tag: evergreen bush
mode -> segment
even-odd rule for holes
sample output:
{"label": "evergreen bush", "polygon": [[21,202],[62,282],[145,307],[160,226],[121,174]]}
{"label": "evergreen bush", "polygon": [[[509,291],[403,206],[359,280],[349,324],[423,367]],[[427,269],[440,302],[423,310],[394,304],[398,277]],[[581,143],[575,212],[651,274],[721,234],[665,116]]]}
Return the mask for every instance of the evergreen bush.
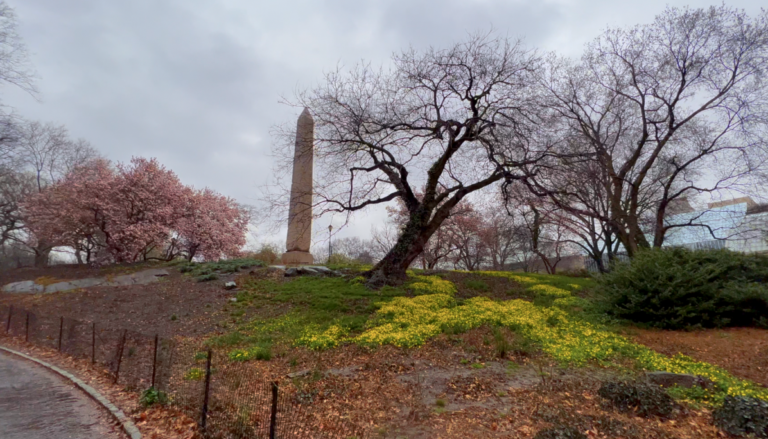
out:
{"label": "evergreen bush", "polygon": [[727,432],[733,435],[739,436],[751,434],[758,438],[768,438],[768,402],[754,398],[728,396],[725,399],[723,406],[714,411],[713,416],[715,425]]}
{"label": "evergreen bush", "polygon": [[727,250],[692,251],[678,248],[648,250],[640,252],[630,262],[617,264],[612,271],[599,277],[597,291],[602,297],[607,312],[615,317],[666,329],[737,326],[768,326],[768,256],[738,253]]}

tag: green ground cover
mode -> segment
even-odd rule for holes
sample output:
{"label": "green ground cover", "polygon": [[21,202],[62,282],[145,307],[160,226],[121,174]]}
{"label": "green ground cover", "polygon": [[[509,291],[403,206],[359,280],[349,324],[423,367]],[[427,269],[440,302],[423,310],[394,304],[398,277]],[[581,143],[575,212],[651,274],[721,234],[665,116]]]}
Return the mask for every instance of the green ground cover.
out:
{"label": "green ground cover", "polygon": [[[214,346],[231,346],[230,357],[233,361],[268,360],[274,343],[284,343],[316,350],[329,349],[349,342],[371,347],[389,344],[404,348],[417,348],[440,333],[456,334],[484,325],[494,328],[506,327],[520,337],[534,344],[563,367],[580,367],[588,364],[623,369],[629,363],[636,371],[655,370],[702,375],[716,383],[711,390],[672,388],[669,392],[679,399],[717,405],[728,395],[752,396],[768,400],[768,390],[748,381],[736,378],[721,368],[680,355],[669,357],[637,344],[617,332],[593,305],[589,291],[595,284],[592,279],[507,272],[475,272],[471,283],[466,286],[476,292],[475,296],[461,300],[456,298],[457,288],[449,273],[427,276],[410,273],[410,281],[398,288],[386,287],[380,290],[368,290],[360,279],[303,277],[283,282],[268,280],[251,280],[238,295],[234,309],[282,309],[282,314],[251,319],[240,323],[231,333],[208,340]],[[520,285],[533,299],[495,300],[484,296],[483,277],[489,282],[495,277],[507,278]]]}

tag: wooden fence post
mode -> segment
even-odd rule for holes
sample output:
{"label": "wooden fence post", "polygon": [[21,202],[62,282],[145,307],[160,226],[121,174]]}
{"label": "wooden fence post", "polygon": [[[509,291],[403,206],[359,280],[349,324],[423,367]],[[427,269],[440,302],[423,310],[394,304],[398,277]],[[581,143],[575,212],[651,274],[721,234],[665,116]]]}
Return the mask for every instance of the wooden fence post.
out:
{"label": "wooden fence post", "polygon": [[8,317],[6,327],[6,333],[9,334],[10,334],[10,330],[11,322],[13,311],[13,305],[10,305]]}
{"label": "wooden fence post", "polygon": [[114,384],[117,384],[119,378],[119,374],[124,348],[126,341],[127,330],[124,330],[122,338],[119,344],[119,350],[117,360],[117,365],[116,369],[115,374]]}
{"label": "wooden fence post", "polygon": [[270,426],[269,439],[275,439],[276,429],[277,408],[278,398],[278,386],[277,382],[272,382],[271,388],[272,392],[271,417],[270,415]]}
{"label": "wooden fence post", "polygon": [[60,317],[60,327],[59,336],[58,351],[61,352],[62,350],[62,344],[63,330],[64,316]]}
{"label": "wooden fence post", "polygon": [[155,388],[156,368],[158,349],[158,334],[156,334],[154,340],[154,349],[152,373],[151,386],[153,388]]}
{"label": "wooden fence post", "polygon": [[211,369],[212,353],[212,349],[209,348],[208,351],[206,367],[204,397],[201,416],[201,428],[205,434],[207,419],[208,405],[209,401],[210,383]]}

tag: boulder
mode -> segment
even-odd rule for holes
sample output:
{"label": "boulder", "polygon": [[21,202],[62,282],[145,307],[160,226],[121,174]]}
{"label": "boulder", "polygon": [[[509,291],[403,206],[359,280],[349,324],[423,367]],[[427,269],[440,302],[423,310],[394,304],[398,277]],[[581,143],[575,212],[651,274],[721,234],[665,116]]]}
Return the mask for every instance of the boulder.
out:
{"label": "boulder", "polygon": [[333,273],[333,270],[330,269],[324,266],[313,266],[309,268],[312,268],[321,273],[329,275]]}
{"label": "boulder", "polygon": [[302,266],[297,268],[299,274],[302,275],[314,275],[312,276],[322,275],[322,273],[321,273],[313,267],[306,266]]}
{"label": "boulder", "polygon": [[284,270],[284,277],[305,276],[333,276],[335,277],[342,276],[340,272],[335,271],[323,266],[300,266],[296,267],[291,267]]}
{"label": "boulder", "polygon": [[666,388],[675,386],[689,388],[696,386],[707,389],[711,388],[714,384],[712,381],[705,377],[689,374],[680,374],[668,372],[657,371],[646,373],[646,377],[650,383]]}

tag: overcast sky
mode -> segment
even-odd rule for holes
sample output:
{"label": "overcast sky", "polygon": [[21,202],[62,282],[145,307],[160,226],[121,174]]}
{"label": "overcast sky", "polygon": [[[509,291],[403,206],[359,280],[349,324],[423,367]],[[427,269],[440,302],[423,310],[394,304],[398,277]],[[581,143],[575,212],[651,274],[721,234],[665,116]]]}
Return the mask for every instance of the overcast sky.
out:
{"label": "overcast sky", "polygon": [[[107,1],[101,0],[6,0],[18,15],[19,29],[38,74],[39,101],[8,85],[0,89],[1,100],[29,120],[51,121],[68,127],[73,138],[86,138],[109,159],[126,162],[133,156],[155,157],[178,174],[184,183],[213,189],[244,203],[258,204],[259,186],[271,181],[270,126],[294,121],[301,110],[280,104],[281,95],[290,97],[296,89],[309,87],[321,80],[324,71],[365,60],[377,64],[386,63],[392,53],[406,47],[446,46],[465,38],[468,33],[493,29],[499,34],[525,37],[528,45],[577,57],[584,43],[592,39],[608,26],[626,26],[648,22],[667,5],[700,7],[715,4],[710,2],[665,0],[623,1],[595,0],[516,1],[506,0],[358,0],[354,1],[150,0]],[[353,225],[341,235],[367,236],[373,223],[381,220],[381,212],[355,216]],[[762,0],[727,1],[751,14],[758,14]],[[316,229],[327,229],[327,220],[318,220]],[[285,236],[277,235],[271,241],[283,241]]]}

